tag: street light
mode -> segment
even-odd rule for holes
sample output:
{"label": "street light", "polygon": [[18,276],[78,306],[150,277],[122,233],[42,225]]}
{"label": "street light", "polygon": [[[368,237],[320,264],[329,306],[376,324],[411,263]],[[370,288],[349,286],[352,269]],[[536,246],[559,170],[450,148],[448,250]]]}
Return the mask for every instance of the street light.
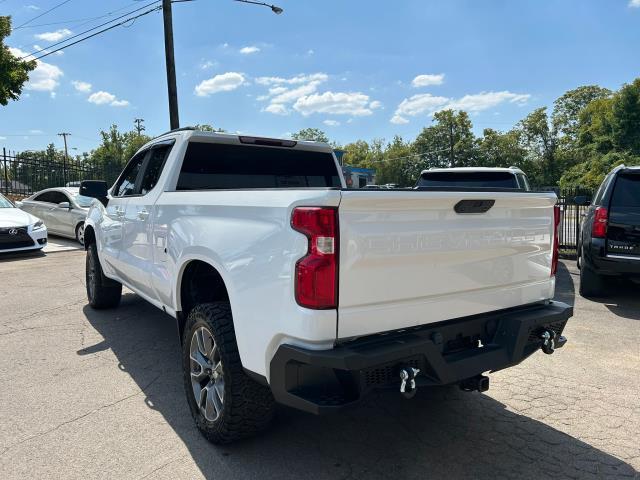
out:
{"label": "street light", "polygon": [[[171,130],[179,128],[178,102],[174,53],[173,30],[171,4],[192,0],[162,0],[166,65],[167,83],[169,106],[170,126]],[[264,6],[269,7],[275,14],[279,15],[283,13],[283,9],[277,6],[262,2],[250,0],[233,0],[239,2]]]}
{"label": "street light", "polygon": [[270,4],[267,3],[250,0],[233,0],[242,3],[246,3],[258,5],[269,7],[275,14],[279,15],[283,13],[283,9],[277,6]]}

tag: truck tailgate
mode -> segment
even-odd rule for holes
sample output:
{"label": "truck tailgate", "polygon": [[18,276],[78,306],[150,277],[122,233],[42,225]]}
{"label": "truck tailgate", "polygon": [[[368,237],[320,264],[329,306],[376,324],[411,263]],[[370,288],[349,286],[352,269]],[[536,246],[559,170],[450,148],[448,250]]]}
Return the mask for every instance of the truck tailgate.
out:
{"label": "truck tailgate", "polygon": [[338,338],[347,338],[415,326],[527,304],[553,297],[555,283],[551,275],[553,228],[555,194],[514,192],[343,191],[339,211],[340,234]]}

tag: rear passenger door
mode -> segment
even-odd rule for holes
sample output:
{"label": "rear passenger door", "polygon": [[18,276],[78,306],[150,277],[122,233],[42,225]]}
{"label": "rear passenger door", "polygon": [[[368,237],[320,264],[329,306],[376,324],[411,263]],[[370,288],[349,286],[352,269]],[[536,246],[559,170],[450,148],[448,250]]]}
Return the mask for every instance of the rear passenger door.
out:
{"label": "rear passenger door", "polygon": [[154,299],[155,297],[151,281],[151,267],[153,260],[153,209],[160,191],[156,186],[164,167],[168,155],[175,141],[171,140],[153,145],[148,151],[143,164],[141,176],[135,190],[135,195],[130,196],[125,209],[123,235],[123,247],[121,251],[121,261],[123,274],[128,282],[142,293]]}

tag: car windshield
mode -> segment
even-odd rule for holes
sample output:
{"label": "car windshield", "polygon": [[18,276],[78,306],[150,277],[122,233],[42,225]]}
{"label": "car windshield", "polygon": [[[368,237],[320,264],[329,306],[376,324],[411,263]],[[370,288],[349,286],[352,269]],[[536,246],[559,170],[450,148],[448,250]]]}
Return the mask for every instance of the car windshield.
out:
{"label": "car windshield", "polygon": [[88,197],[81,195],[76,195],[74,198],[75,202],[81,207],[90,207],[93,200],[93,198],[92,197]]}
{"label": "car windshield", "polygon": [[516,178],[511,172],[478,172],[432,171],[423,173],[418,180],[417,187],[422,188],[455,188],[460,187],[514,189],[518,189]]}
{"label": "car windshield", "polygon": [[12,202],[6,198],[1,194],[0,195],[0,208],[14,208],[14,206]]}

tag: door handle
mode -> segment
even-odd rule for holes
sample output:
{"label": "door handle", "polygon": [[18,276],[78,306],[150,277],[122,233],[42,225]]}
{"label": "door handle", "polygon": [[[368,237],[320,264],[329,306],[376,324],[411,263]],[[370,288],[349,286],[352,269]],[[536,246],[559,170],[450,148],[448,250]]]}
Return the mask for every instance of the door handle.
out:
{"label": "door handle", "polygon": [[149,212],[145,209],[138,211],[137,215],[140,220],[146,220],[149,215]]}

